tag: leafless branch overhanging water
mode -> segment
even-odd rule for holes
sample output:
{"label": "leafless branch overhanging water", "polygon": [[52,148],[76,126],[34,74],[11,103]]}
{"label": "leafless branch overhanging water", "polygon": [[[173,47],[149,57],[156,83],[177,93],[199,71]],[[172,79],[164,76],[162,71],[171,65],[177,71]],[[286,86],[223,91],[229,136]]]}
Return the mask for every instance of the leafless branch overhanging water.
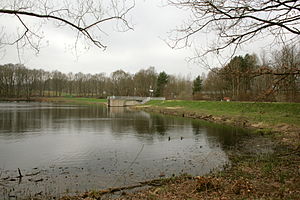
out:
{"label": "leafless branch overhanging water", "polygon": [[190,19],[180,28],[173,31],[168,44],[173,48],[181,48],[189,45],[196,38],[200,38],[202,33],[213,34],[217,34],[216,42],[213,37],[210,41],[210,46],[206,47],[203,51],[194,58],[206,56],[209,54],[214,54],[214,56],[218,56],[232,47],[230,59],[236,52],[237,48],[250,42],[260,37],[271,37],[278,38],[284,35],[289,39],[283,42],[291,43],[299,39],[300,31],[300,20],[299,16],[300,12],[300,2],[296,0],[248,0],[218,0],[214,1],[206,0],[169,0],[168,5],[191,11]]}
{"label": "leafless branch overhanging water", "polygon": [[[8,15],[17,17],[21,25],[24,29],[23,33],[20,34],[12,41],[6,38],[6,41],[2,40],[2,44],[7,45],[15,45],[20,43],[16,46],[21,47],[29,45],[32,48],[38,53],[40,48],[39,41],[42,40],[42,36],[35,31],[31,30],[30,22],[22,20],[22,16],[37,19],[40,23],[53,21],[59,27],[64,26],[69,27],[76,31],[88,41],[97,47],[103,49],[107,47],[101,38],[103,32],[100,26],[105,24],[107,22],[121,22],[124,31],[130,30],[134,29],[127,20],[126,18],[128,14],[135,6],[135,1],[133,0],[129,2],[129,0],[119,1],[111,1],[109,5],[102,5],[103,2],[98,2],[93,0],[83,1],[78,1],[74,4],[69,1],[53,2],[42,0],[39,1],[35,4],[30,0],[20,2],[16,1],[0,5],[0,13],[3,16]],[[35,44],[34,38],[38,41]],[[76,43],[79,37],[77,36]]]}

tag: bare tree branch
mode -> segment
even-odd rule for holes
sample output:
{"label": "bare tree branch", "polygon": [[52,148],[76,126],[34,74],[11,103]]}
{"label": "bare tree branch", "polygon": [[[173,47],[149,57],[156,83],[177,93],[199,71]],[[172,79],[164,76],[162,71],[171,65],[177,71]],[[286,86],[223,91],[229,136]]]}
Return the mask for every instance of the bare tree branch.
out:
{"label": "bare tree branch", "polygon": [[300,0],[168,0],[169,5],[178,7],[180,9],[186,9],[191,11],[191,16],[188,22],[185,23],[182,28],[174,30],[170,37],[169,45],[174,48],[178,48],[185,47],[202,33],[213,34],[217,34],[217,42],[213,39],[209,42],[214,45],[205,49],[200,56],[204,56],[210,53],[214,53],[218,54],[233,47],[233,55],[238,47],[248,43],[259,37],[271,36],[275,38],[286,36],[288,41],[293,42],[300,38]]}
{"label": "bare tree branch", "polygon": [[[67,0],[63,1],[59,1],[37,0],[33,2],[32,0],[15,0],[12,2],[0,3],[0,16],[9,15],[17,17],[18,20],[24,29],[24,32],[16,37],[13,41],[7,37],[7,42],[2,40],[1,42],[7,45],[14,45],[22,41],[24,45],[28,45],[38,53],[40,47],[33,42],[33,36],[37,40],[41,40],[42,38],[39,34],[32,30],[27,21],[22,19],[21,16],[38,19],[42,23],[45,21],[51,21],[55,22],[57,26],[66,26],[78,32],[76,42],[77,43],[79,36],[82,36],[93,44],[100,48],[105,49],[107,46],[103,44],[102,39],[100,39],[103,32],[100,26],[106,22],[114,21],[118,22],[119,21],[123,24],[126,30],[132,29],[127,20],[126,16],[130,10],[132,10],[135,5],[134,0],[112,0],[110,7],[107,2],[91,0],[71,2]],[[128,7],[125,6],[125,1],[131,1]],[[119,5],[123,2],[121,6]]]}

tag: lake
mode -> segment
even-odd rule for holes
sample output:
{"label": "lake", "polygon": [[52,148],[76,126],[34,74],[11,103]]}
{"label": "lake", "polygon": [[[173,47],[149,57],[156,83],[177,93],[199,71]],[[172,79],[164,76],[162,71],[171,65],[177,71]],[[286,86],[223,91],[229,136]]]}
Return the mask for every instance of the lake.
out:
{"label": "lake", "polygon": [[[141,111],[134,111],[124,108],[109,108],[105,106],[43,103],[35,102],[0,102],[0,199],[20,199],[27,196],[33,196],[58,197],[65,194],[74,194],[93,189],[97,190],[107,188],[134,184],[142,181],[183,174],[200,175],[206,174],[213,170],[221,170],[230,163],[225,151],[229,148],[234,148],[248,132],[237,128],[218,125],[196,120],[148,113]],[[18,167],[23,177],[19,179]]]}

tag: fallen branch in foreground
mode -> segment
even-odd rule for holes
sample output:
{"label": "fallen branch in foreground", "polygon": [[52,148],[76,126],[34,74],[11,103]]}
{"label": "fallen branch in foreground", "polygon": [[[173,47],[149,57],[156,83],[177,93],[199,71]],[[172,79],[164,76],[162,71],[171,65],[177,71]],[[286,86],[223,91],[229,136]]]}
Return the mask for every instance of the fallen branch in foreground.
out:
{"label": "fallen branch in foreground", "polygon": [[[121,191],[133,189],[146,186],[161,186],[168,183],[170,181],[175,179],[177,179],[173,177],[171,178],[162,178],[156,179],[140,182],[138,184],[127,186],[117,187],[105,189],[106,190],[94,191],[86,192],[76,197],[69,197],[67,196],[60,199],[63,200],[80,199],[84,199],[88,197],[97,199],[104,195],[109,194],[111,194],[117,192],[121,192]],[[192,178],[193,177],[185,176],[188,178]]]}

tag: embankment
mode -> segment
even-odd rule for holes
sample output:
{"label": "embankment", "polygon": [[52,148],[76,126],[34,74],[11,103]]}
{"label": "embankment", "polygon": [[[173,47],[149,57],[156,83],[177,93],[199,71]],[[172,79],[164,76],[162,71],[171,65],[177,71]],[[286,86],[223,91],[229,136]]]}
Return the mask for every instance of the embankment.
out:
{"label": "embankment", "polygon": [[[151,101],[147,105],[134,107],[137,109],[141,109],[145,111],[198,119],[248,128],[254,129],[253,136],[247,141],[241,142],[241,148],[227,153],[232,163],[231,167],[220,172],[215,172],[203,177],[193,177],[185,176],[168,180],[164,185],[148,189],[132,194],[125,194],[118,200],[131,199],[220,199],[299,199],[300,195],[300,131],[299,127],[300,117],[300,104],[278,103],[254,103],[232,102],[205,102],[183,101]],[[271,143],[272,150],[267,152],[255,151],[256,148],[259,149],[262,145]],[[251,146],[254,151],[249,152],[247,146]],[[264,141],[263,143],[256,141]]]}
{"label": "embankment", "polygon": [[271,134],[278,139],[287,144],[299,146],[300,132],[300,103],[278,103],[250,102],[227,102],[197,101],[169,100],[167,101],[151,101],[144,105],[134,107],[134,109],[144,110],[144,111],[178,116],[182,117],[186,117],[208,121],[216,123],[224,124],[246,128],[251,129],[260,134]]}
{"label": "embankment", "polygon": [[[205,176],[192,177],[187,175],[172,178],[164,179],[157,185],[134,193],[119,188],[119,200],[131,199],[155,199],[166,200],[173,199],[177,200],[188,199],[221,199],[225,200],[236,199],[299,199],[300,193],[300,150],[299,146],[300,142],[300,104],[286,103],[257,103],[235,102],[212,102],[190,101],[152,101],[144,105],[133,108],[150,112],[186,117],[253,129],[253,135],[246,141],[241,141],[240,148],[227,152],[231,162],[231,166],[223,171],[213,172]],[[104,191],[90,191],[78,196],[68,197],[61,198],[64,200],[101,199]],[[271,146],[271,150],[266,152],[258,151],[266,144]],[[248,151],[249,147],[253,151]]]}
{"label": "embankment", "polygon": [[[178,200],[187,199],[272,199],[299,199],[300,191],[300,104],[292,103],[262,103],[240,102],[216,102],[194,101],[151,101],[144,105],[138,106],[132,108],[151,112],[186,117],[247,128],[252,129],[253,133],[247,141],[241,141],[240,148],[227,152],[231,162],[231,166],[223,171],[214,172],[205,176],[198,177],[182,176],[167,179],[163,179],[157,184],[147,184],[152,187],[134,193],[128,192],[127,187],[104,190],[93,190],[77,196],[68,196],[61,198],[65,200],[104,199],[103,194],[110,193],[119,192],[119,200],[130,199],[159,199],[163,200],[174,199]],[[40,101],[62,102],[66,103],[101,104],[106,102],[106,100],[93,99],[87,98],[44,98]],[[271,145],[271,151],[262,152],[258,150],[265,144]],[[248,151],[250,145],[252,150]]]}
{"label": "embankment", "polygon": [[7,101],[11,102],[16,101],[27,101],[46,102],[61,103],[65,103],[86,104],[103,104],[107,105],[107,100],[105,99],[92,98],[76,97],[31,97],[29,98],[0,98],[0,101]]}
{"label": "embankment", "polygon": [[78,104],[96,104],[107,105],[107,100],[105,99],[92,98],[74,97],[53,97],[45,98],[47,97],[44,97],[40,98],[36,98],[32,99],[35,101],[46,102],[61,103]]}

